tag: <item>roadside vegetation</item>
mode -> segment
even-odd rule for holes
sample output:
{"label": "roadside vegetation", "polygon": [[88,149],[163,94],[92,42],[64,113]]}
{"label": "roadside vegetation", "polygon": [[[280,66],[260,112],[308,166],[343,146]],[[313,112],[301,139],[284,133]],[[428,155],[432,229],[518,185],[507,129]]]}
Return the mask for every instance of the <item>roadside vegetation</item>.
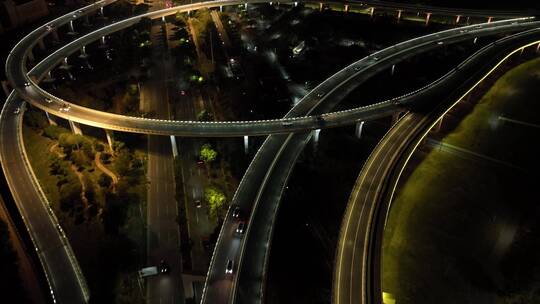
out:
{"label": "roadside vegetation", "polygon": [[116,141],[112,149],[102,140],[88,136],[74,134],[69,130],[60,126],[49,125],[43,113],[31,109],[26,112],[23,134],[27,152],[34,171],[62,227],[66,232],[89,285],[93,303],[142,303],[142,296],[137,279],[137,270],[145,262],[145,219],[146,199],[145,154],[137,150],[131,149],[122,142]]}
{"label": "roadside vegetation", "polygon": [[534,96],[540,95],[540,59],[535,59],[505,73],[480,100],[474,108],[442,142],[423,147],[413,159],[412,167],[392,206],[384,238],[383,255],[383,290],[393,296],[397,303],[471,303],[489,300],[493,303],[510,304],[539,302],[539,285],[540,261],[536,253],[540,245],[540,226],[536,220],[540,214],[540,209],[535,202],[537,197],[534,174],[540,167],[538,145],[531,145],[531,139],[538,137],[538,128],[502,121],[500,115],[539,126],[540,122],[537,115],[538,105]]}

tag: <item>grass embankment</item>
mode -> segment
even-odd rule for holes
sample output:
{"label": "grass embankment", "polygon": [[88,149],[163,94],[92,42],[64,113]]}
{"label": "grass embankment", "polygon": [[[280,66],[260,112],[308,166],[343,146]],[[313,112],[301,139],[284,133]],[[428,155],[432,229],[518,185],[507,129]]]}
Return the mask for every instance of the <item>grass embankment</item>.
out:
{"label": "grass embankment", "polygon": [[[383,249],[383,291],[394,294],[397,303],[469,303],[485,301],[492,303],[528,303],[539,302],[538,292],[540,285],[537,279],[540,269],[540,261],[534,255],[540,245],[539,225],[534,219],[540,213],[535,203],[537,195],[533,176],[540,166],[538,145],[531,144],[538,138],[539,129],[500,121],[497,116],[503,116],[539,125],[537,97],[540,93],[540,58],[521,65],[505,74],[481,99],[470,114],[460,122],[457,128],[443,139],[443,143],[469,150],[458,152],[435,146],[411,173],[396,197],[388,220]],[[489,158],[478,157],[467,151],[479,154]]]}
{"label": "grass embankment", "polygon": [[[117,141],[112,152],[102,140],[87,136],[73,135],[68,129],[48,126],[42,113],[30,110],[25,115],[24,142],[34,171],[61,225],[65,230],[90,288],[92,303],[142,303],[143,299],[137,280],[136,270],[146,261],[145,221],[146,197],[145,154],[129,148]],[[104,166],[119,178],[117,182],[98,168],[95,158],[98,153]]]}

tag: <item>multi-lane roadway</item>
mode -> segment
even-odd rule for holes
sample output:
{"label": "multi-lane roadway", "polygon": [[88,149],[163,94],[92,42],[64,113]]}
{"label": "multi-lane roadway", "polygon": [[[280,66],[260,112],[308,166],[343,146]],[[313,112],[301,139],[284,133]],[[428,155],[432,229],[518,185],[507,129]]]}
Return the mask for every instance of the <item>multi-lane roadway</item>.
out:
{"label": "multi-lane roadway", "polygon": [[[127,118],[79,107],[73,105],[69,113],[58,111],[64,102],[40,89],[34,80],[26,77],[25,63],[28,52],[47,32],[44,27],[34,31],[16,46],[8,58],[6,69],[9,78],[19,94],[36,106],[61,117],[103,128],[153,134],[204,136],[234,136],[252,134],[286,133],[342,125],[344,119],[338,115],[353,115],[354,111],[324,115],[328,111],[348,93],[371,75],[405,58],[437,47],[439,42],[450,43],[485,35],[516,31],[537,26],[530,18],[486,24],[459,30],[451,30],[415,39],[407,43],[400,44],[367,57],[335,74],[309,94],[282,120],[258,122],[216,123],[203,124],[201,129],[194,128],[194,123],[188,123],[182,132],[169,129],[179,127],[174,124],[187,124],[182,122],[137,119],[128,123],[117,123]],[[226,218],[209,273],[208,283],[206,291],[209,296],[215,287],[218,291],[215,303],[232,300],[237,294],[240,301],[248,302],[252,299],[261,300],[264,267],[274,219],[282,189],[296,157],[309,138],[309,133],[301,132],[294,135],[271,135],[257,154],[235,196],[245,213],[251,215],[244,241],[240,237],[229,238],[235,223]],[[142,17],[134,17],[86,35],[69,44],[44,60],[30,72],[37,80],[67,55],[102,36],[136,23]],[[67,294],[64,303],[81,303],[87,300],[88,295],[77,267],[73,267],[74,277],[65,276],[62,280],[78,283],[81,287],[68,290],[58,289],[58,284],[50,283],[54,292]],[[225,269],[216,264],[223,263],[220,253],[222,248],[232,248],[232,252],[225,250],[225,256],[248,257],[252,260],[238,260],[236,266],[245,263],[248,267],[235,267],[234,272],[240,271],[240,276],[229,277],[230,281],[212,280],[212,274]],[[2,147],[17,137],[19,148],[21,144],[17,129],[3,124],[14,120],[13,110],[21,105],[14,99],[10,97],[2,113]],[[245,1],[215,1],[190,5],[149,13],[144,16],[156,18],[180,11],[187,11],[207,7],[245,3]],[[6,175],[15,175],[16,168],[29,168],[22,149],[20,159],[2,161]],[[377,104],[369,116],[354,116],[348,123],[377,116],[393,107],[394,111],[402,108],[393,102]],[[62,17],[54,26],[59,26],[84,14],[86,8],[74,15]],[[47,223],[51,231],[50,235],[61,241],[63,232],[55,230],[57,226],[53,223]],[[68,245],[64,244],[65,262],[74,265]],[[22,175],[27,174],[27,180],[18,184],[35,186],[36,181],[28,178],[32,174],[19,170]],[[244,288],[232,288],[235,281],[240,286],[247,281],[247,294],[243,295]],[[251,233],[264,236],[266,240],[257,244],[257,238],[250,237]],[[255,175],[261,183],[251,186],[249,177]],[[57,276],[59,272],[47,268],[48,262],[43,264],[47,273]],[[312,113],[322,115],[322,119],[315,116],[301,119],[295,117],[308,115]],[[19,208],[25,209],[27,200],[19,200]],[[38,221],[35,215],[26,220],[30,228],[30,222]],[[110,1],[104,1],[91,8],[96,9]],[[261,129],[249,134],[251,129],[257,129],[258,124]],[[12,190],[17,193],[16,185],[11,183]],[[47,261],[54,261],[55,257],[47,257]],[[271,185],[259,189],[258,185]],[[249,3],[267,2],[258,0]],[[54,102],[45,102],[48,97]],[[39,198],[41,205],[46,200]],[[262,224],[251,226],[253,222]],[[74,294],[80,295],[77,300]],[[231,245],[223,245],[228,241]],[[260,280],[252,280],[254,276]],[[255,289],[250,282],[256,284]],[[267,168],[273,169],[266,173]]]}

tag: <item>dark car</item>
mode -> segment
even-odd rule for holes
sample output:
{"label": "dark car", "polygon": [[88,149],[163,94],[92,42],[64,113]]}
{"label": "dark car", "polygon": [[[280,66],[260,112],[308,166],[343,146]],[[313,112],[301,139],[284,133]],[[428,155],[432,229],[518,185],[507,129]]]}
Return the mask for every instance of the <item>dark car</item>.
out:
{"label": "dark car", "polygon": [[234,218],[238,218],[240,215],[240,208],[239,206],[235,206],[232,212],[232,217]]}
{"label": "dark car", "polygon": [[239,222],[237,227],[236,229],[236,233],[239,234],[243,234],[245,227],[245,223],[246,222],[243,221]]}
{"label": "dark car", "polygon": [[158,269],[161,274],[165,274],[169,272],[169,270],[170,270],[168,265],[165,261],[165,260],[162,259],[160,262]]}

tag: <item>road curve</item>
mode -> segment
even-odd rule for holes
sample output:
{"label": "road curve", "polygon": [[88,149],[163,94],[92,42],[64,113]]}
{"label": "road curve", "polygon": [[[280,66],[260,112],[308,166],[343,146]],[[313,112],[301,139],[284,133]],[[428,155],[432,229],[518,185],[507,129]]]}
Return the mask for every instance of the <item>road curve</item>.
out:
{"label": "road curve", "polygon": [[450,73],[467,80],[456,86],[452,93],[445,98],[435,99],[442,101],[432,105],[424,104],[422,110],[409,112],[393,126],[383,138],[366,161],[353,188],[343,220],[336,255],[333,289],[333,304],[382,304],[381,273],[381,257],[382,239],[386,217],[400,174],[417,146],[437,121],[504,61],[516,52],[527,46],[539,44],[540,28],[529,31],[506,37],[481,49],[463,65]]}
{"label": "road curve", "polygon": [[[184,5],[148,13],[120,21],[103,27],[76,39],[51,54],[27,75],[25,67],[29,50],[34,47],[38,40],[49,33],[45,27],[35,30],[18,43],[7,58],[6,67],[6,75],[21,97],[28,101],[33,105],[56,116],[95,127],[119,131],[159,135],[200,136],[219,137],[253,135],[282,134],[307,130],[341,126],[365,119],[373,114],[373,106],[364,107],[332,113],[323,113],[320,118],[312,116],[296,115],[279,119],[252,121],[204,122],[192,121],[178,121],[128,116],[99,111],[77,105],[54,96],[39,87],[38,82],[51,69],[69,55],[79,50],[84,46],[105,36],[135,24],[143,18],[157,18],[181,12],[185,12],[203,8],[208,8],[246,3],[265,3],[269,0],[218,0]],[[317,97],[337,88],[342,89],[341,84],[355,82],[370,70],[377,66],[377,58],[399,61],[401,53],[405,51],[409,52],[412,45],[423,51],[441,46],[433,42],[436,36],[440,42],[450,43],[496,33],[492,28],[497,28],[504,32],[512,28],[516,30],[534,27],[534,18],[523,17],[517,19],[493,22],[487,24],[466,26],[459,30],[452,29],[406,41],[375,53],[344,68],[315,89],[313,94],[296,109],[300,112],[324,100],[325,96]],[[66,104],[72,105],[69,112],[61,111],[60,108]],[[57,22],[51,22],[57,26],[69,21],[64,18]],[[70,19],[79,18],[83,13],[79,13]],[[47,103],[48,98],[53,102]],[[456,9],[453,13],[460,12]],[[25,86],[26,82],[31,86]]]}
{"label": "road curve", "polygon": [[[9,180],[20,174],[20,183],[11,182],[10,187],[14,193],[23,193],[27,195],[33,195],[32,199],[18,199],[18,206],[22,214],[26,213],[25,208],[32,208],[33,213],[28,213],[24,220],[32,233],[34,222],[45,225],[39,229],[44,232],[39,234],[39,238],[47,238],[46,244],[55,244],[52,240],[56,238],[57,246],[53,248],[41,247],[40,241],[34,238],[37,249],[46,248],[45,252],[41,249],[40,258],[48,278],[53,296],[59,303],[85,303],[88,299],[88,291],[75,259],[67,242],[52,213],[47,209],[48,205],[35,179],[31,173],[27,158],[24,156],[24,150],[20,150],[24,157],[7,160],[7,155],[11,155],[14,151],[1,150],[2,164],[6,163],[4,171]],[[40,90],[32,79],[33,86],[27,89],[23,86],[26,79],[26,57],[31,47],[41,38],[47,34],[43,28],[39,28],[23,39],[9,55],[6,69],[12,83],[18,92],[30,102],[39,107],[44,103],[44,96],[40,94]],[[2,147],[5,148],[14,146],[13,140],[17,137],[19,148],[24,149],[21,143],[20,124],[18,130],[14,125],[12,115],[14,109],[21,105],[13,93],[4,106],[4,110],[0,116]],[[462,37],[465,39],[484,34],[488,32],[490,27],[507,26],[503,31],[523,29],[531,26],[529,18],[511,22],[507,21],[480,26],[483,28],[472,29]],[[46,70],[50,68],[50,64],[55,64],[49,56],[49,61],[41,62],[29,74],[34,75],[44,75]],[[98,2],[88,7],[76,12],[77,18],[104,5],[114,2],[111,0]],[[282,125],[277,133],[305,130],[310,129],[303,125],[295,126],[293,121],[293,127],[284,129]],[[33,208],[25,205],[30,201],[40,202],[43,207],[42,215],[48,214],[48,221],[41,216],[30,215],[39,212],[38,204],[32,204]],[[65,24],[74,18],[71,13],[52,22],[57,26]],[[231,4],[246,3],[243,1],[214,1],[206,6],[215,6]],[[179,11],[179,7],[152,13],[154,17],[158,17]],[[356,73],[349,74],[350,79],[366,70],[355,70],[357,66],[351,65],[349,70],[354,69]],[[325,117],[326,126],[333,126],[332,113]],[[311,99],[311,103],[316,105],[321,104],[328,94],[322,98]],[[364,68],[373,68],[373,57],[365,62]],[[199,4],[183,6],[185,10],[194,10]],[[242,128],[251,127],[252,122],[240,122]],[[202,134],[197,134],[192,136],[204,136],[208,131],[203,129]],[[28,189],[34,189],[36,193],[24,193]],[[337,126],[342,119],[334,118]],[[267,1],[249,1],[249,3],[261,3]],[[264,131],[256,134],[267,134],[272,132]],[[313,126],[309,127],[313,129],[325,126]],[[164,134],[162,133],[140,132],[151,134]],[[423,43],[420,39],[414,43]],[[289,115],[289,119],[293,119],[294,115]],[[70,118],[75,121],[71,115],[64,118]],[[235,134],[244,134],[244,130]],[[62,265],[61,269],[55,265]],[[276,125],[284,122],[275,122]],[[45,97],[47,93],[41,92]],[[55,113],[53,108],[50,113]],[[109,120],[106,124],[113,123]],[[68,264],[70,269],[66,270]],[[26,48],[22,45],[26,43]],[[426,45],[424,49],[430,47]],[[152,120],[152,124],[157,122]],[[195,134],[189,130],[190,134]],[[69,55],[65,52],[64,56]],[[394,59],[398,61],[399,57]],[[91,120],[92,124],[96,122]]]}
{"label": "road curve", "polygon": [[[235,221],[227,215],[215,249],[203,296],[203,303],[258,303],[262,298],[265,266],[271,239],[274,217],[277,211],[281,193],[296,159],[312,134],[303,132],[289,135],[270,135],[258,152],[246,172],[232,201],[232,206],[240,206],[244,212],[250,213],[248,227],[244,237],[240,238],[234,234]],[[322,101],[312,104],[301,102],[287,114],[287,117],[324,113],[330,110],[355,87],[379,71],[387,68],[398,60],[403,60],[422,51],[422,48],[429,49],[430,43],[424,43],[417,50],[413,45],[406,51],[402,52],[400,57],[393,60],[388,60],[382,57],[377,60],[375,67],[364,73],[361,78],[347,84],[334,84],[324,87],[332,81],[331,77],[305,96],[308,101],[322,88],[330,88]],[[439,98],[448,92],[448,87],[460,82],[460,78],[449,74],[423,89],[393,100],[395,104],[408,106],[422,95],[422,100],[430,100],[435,92],[439,92]],[[228,259],[234,260],[237,267],[233,270],[237,275],[228,275],[224,273],[225,265]],[[432,44],[442,38],[438,35],[430,36]],[[394,107],[393,111],[403,111],[402,107]],[[232,295],[225,290],[232,287]],[[395,56],[392,52],[388,52],[389,57]],[[459,29],[453,33],[460,33]],[[391,47],[391,51],[397,51]]]}

